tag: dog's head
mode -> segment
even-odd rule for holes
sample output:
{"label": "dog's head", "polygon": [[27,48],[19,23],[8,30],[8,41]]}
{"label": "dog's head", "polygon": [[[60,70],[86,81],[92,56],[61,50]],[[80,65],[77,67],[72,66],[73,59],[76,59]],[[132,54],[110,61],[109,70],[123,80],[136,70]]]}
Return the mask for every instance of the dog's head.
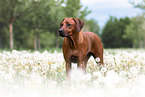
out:
{"label": "dog's head", "polygon": [[84,22],[82,20],[75,18],[65,18],[65,20],[64,18],[60,24],[59,35],[63,37],[68,37],[76,33],[79,33],[83,27],[84,26]]}

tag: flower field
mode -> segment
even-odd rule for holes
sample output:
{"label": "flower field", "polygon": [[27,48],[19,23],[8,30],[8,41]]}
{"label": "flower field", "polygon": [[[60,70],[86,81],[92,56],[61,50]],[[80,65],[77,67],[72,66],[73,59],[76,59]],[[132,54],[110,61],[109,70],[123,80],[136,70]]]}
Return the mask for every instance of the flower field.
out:
{"label": "flower field", "polygon": [[100,62],[99,57],[94,60],[92,56],[88,62],[86,72],[84,75],[80,70],[76,69],[76,64],[72,64],[71,80],[66,80],[65,66],[65,62],[63,58],[63,54],[56,51],[53,53],[49,53],[47,50],[41,53],[37,51],[33,52],[25,51],[19,51],[15,50],[11,51],[4,51],[0,53],[0,97],[67,97],[82,96],[86,97],[90,96],[95,97],[145,97],[145,49],[105,49],[104,52],[104,66],[99,66],[95,61]]}

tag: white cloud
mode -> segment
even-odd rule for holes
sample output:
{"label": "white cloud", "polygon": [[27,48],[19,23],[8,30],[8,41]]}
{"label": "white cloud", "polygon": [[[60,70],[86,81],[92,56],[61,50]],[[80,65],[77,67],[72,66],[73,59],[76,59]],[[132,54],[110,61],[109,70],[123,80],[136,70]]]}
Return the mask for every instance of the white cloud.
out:
{"label": "white cloud", "polygon": [[121,8],[133,8],[133,4],[132,6],[128,1],[129,0],[81,0],[81,1],[84,6],[88,6],[90,8],[88,9],[95,10],[107,9],[105,10],[110,9],[114,9],[118,8],[116,9]]}
{"label": "white cloud", "polygon": [[127,16],[131,17],[136,15],[142,12],[140,9],[136,8],[135,9],[133,5],[129,3],[129,0],[81,0],[81,2],[84,6],[88,6],[88,9],[92,11],[93,12],[89,15],[88,16],[87,18],[93,18],[97,20],[98,20],[99,25],[102,27],[103,27],[105,23],[109,18],[109,16],[113,16],[118,17],[118,18]]}
{"label": "white cloud", "polygon": [[[114,4],[117,5],[121,6],[119,5],[124,6],[128,5],[128,0],[81,0],[82,4],[86,5],[90,5],[101,4],[105,4],[105,3],[109,5],[113,5],[114,7]],[[121,5],[122,4],[124,5]]]}

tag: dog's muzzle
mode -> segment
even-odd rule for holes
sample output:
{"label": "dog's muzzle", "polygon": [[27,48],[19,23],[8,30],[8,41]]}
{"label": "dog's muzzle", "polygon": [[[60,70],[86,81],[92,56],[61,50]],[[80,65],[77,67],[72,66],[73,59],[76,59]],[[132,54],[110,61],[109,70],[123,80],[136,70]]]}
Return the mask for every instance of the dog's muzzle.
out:
{"label": "dog's muzzle", "polygon": [[65,37],[64,32],[63,34],[63,29],[59,29],[59,36]]}

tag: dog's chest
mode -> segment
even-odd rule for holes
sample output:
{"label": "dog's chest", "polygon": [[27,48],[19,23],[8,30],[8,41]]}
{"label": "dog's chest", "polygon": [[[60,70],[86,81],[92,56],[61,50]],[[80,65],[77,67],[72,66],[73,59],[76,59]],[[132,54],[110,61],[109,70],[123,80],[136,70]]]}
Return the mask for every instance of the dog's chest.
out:
{"label": "dog's chest", "polygon": [[78,62],[79,53],[78,50],[73,50],[69,51],[71,52],[70,58],[71,62],[76,63]]}
{"label": "dog's chest", "polygon": [[71,62],[76,63],[78,62],[78,56],[73,56],[73,54],[70,58]]}
{"label": "dog's chest", "polygon": [[70,56],[70,61],[74,63],[77,63],[79,59],[79,56],[80,58],[83,54],[84,53],[80,50],[81,51],[77,50],[71,50],[70,53],[71,51]]}

